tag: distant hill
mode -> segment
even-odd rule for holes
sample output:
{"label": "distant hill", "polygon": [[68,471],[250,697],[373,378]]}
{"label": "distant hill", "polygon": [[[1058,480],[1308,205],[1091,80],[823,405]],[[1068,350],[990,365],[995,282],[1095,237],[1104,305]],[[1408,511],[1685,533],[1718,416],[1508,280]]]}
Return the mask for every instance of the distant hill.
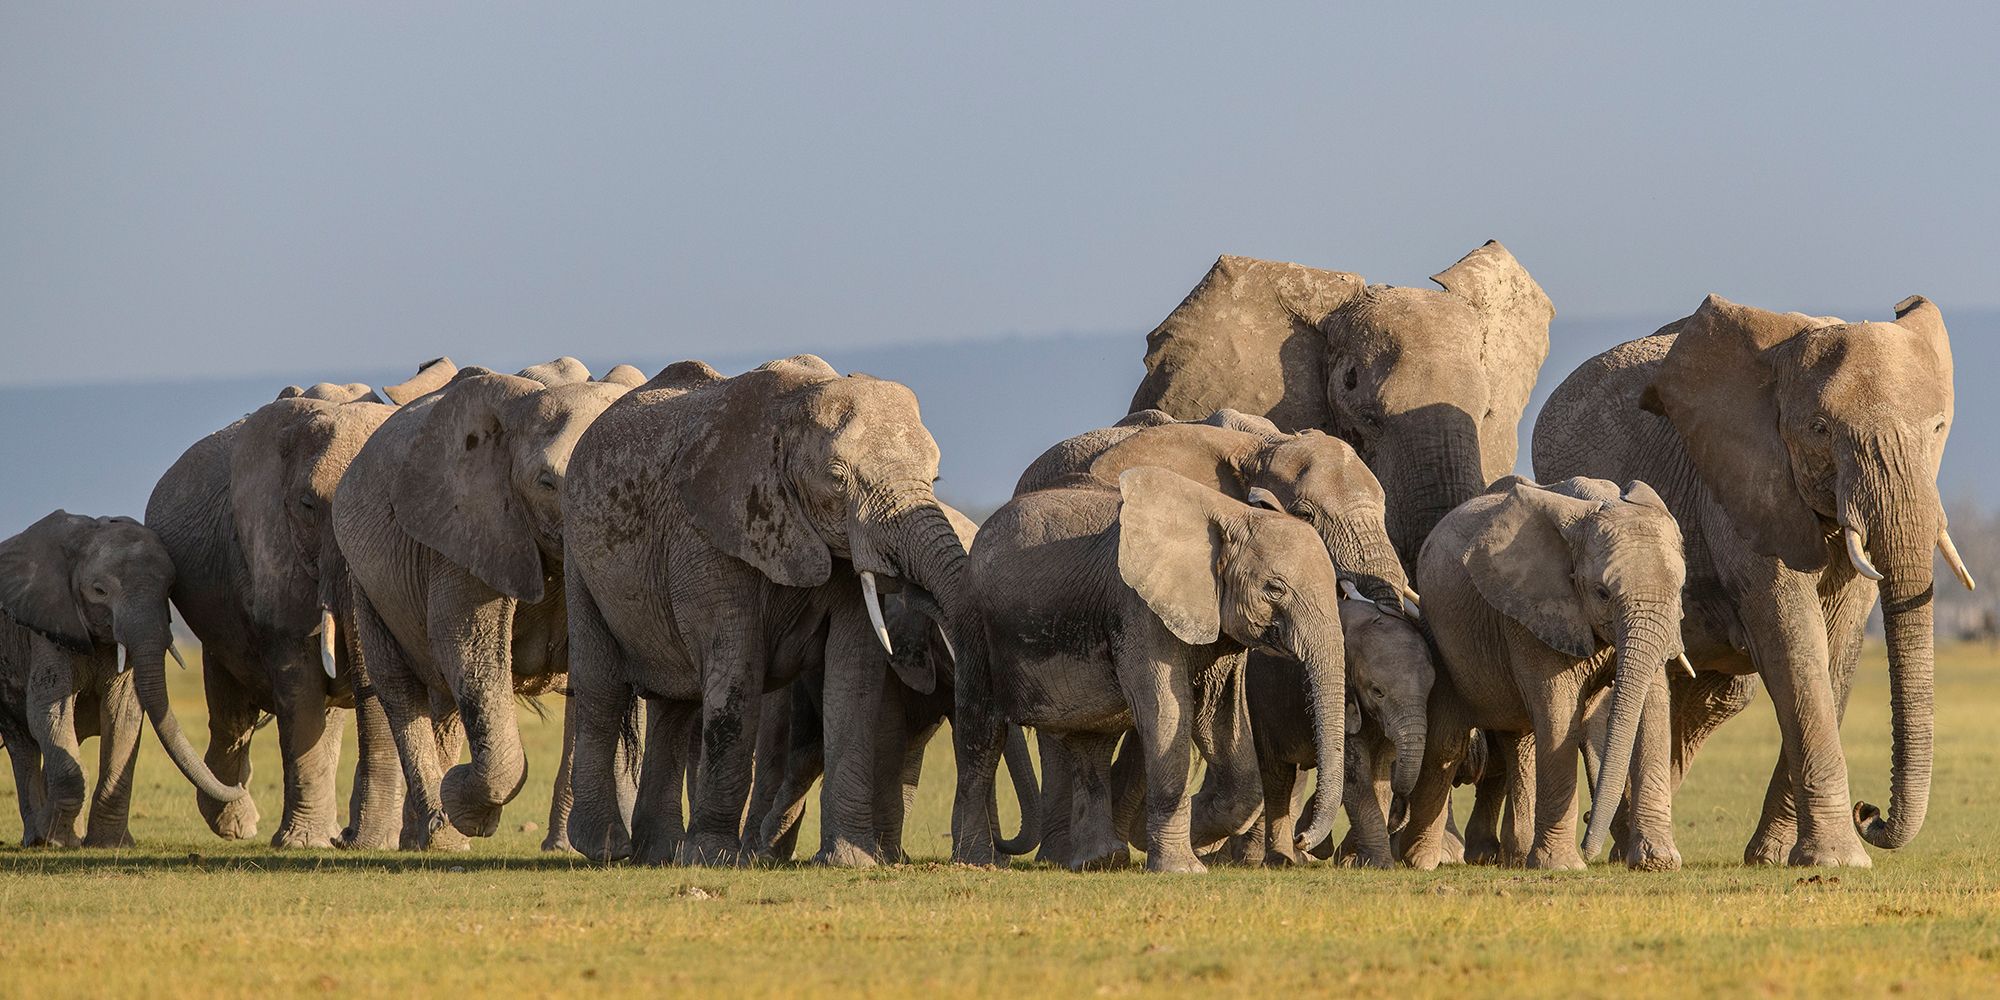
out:
{"label": "distant hill", "polygon": [[[1124,413],[1142,370],[1143,330],[1128,333],[1001,337],[971,342],[827,351],[835,367],[901,380],[919,395],[925,420],[944,452],[940,495],[978,514],[1006,499],[1020,470],[1050,444],[1066,436],[1112,422]],[[0,388],[0,469],[7,470],[7,487],[0,491],[0,535],[11,533],[58,506],[79,512],[141,514],[152,484],[189,444],[269,400],[285,385],[327,379],[379,384],[401,380],[424,355],[418,345],[407,364],[378,370],[219,378],[180,382]],[[2000,396],[1984,391],[1987,374],[2000,368],[2000,310],[1950,315],[1958,383],[1958,421],[1942,480],[1947,497],[1998,507],[1986,498],[2000,496],[2000,466],[1994,429],[2000,426]],[[1596,320],[1558,318],[1551,331],[1552,349],[1523,429],[1522,465],[1526,465],[1528,428],[1543,399],[1577,364],[1611,345],[1652,332],[1661,319]],[[720,352],[705,359],[728,373],[753,366],[766,358]],[[632,359],[650,373],[674,359],[585,358],[596,371]]]}

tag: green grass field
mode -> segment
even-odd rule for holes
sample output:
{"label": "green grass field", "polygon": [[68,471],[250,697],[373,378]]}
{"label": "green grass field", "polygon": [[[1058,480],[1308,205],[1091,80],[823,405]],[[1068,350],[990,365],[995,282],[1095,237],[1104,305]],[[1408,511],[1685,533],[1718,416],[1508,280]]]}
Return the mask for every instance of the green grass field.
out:
{"label": "green grass field", "polygon": [[[1606,865],[1559,875],[1464,867],[1433,872],[1217,870],[1205,876],[968,870],[933,862],[871,871],[600,868],[538,851],[546,810],[560,717],[525,713],[531,780],[495,838],[454,856],[288,852],[212,838],[193,811],[192,793],[148,732],[133,812],[137,851],[0,850],[0,995],[249,995],[327,992],[401,995],[444,988],[506,995],[642,989],[746,995],[1137,995],[1159,993],[1467,993],[1478,995],[2000,993],[2000,874],[1989,851],[1999,813],[1993,717],[2000,714],[2000,656],[1963,647],[1939,655],[1937,770],[1928,823],[1911,849],[1876,855],[1873,871],[1750,869],[1736,863],[1755,819],[1777,740],[1765,698],[1711,740],[1677,804],[1678,842],[1690,866],[1679,873],[1641,874]],[[1887,685],[1878,648],[1863,671],[1845,727],[1855,795],[1881,804],[1888,779]],[[908,839],[912,852],[945,857],[951,756],[940,740]],[[258,734],[255,788],[267,837],[279,812],[275,731]],[[197,675],[174,677],[180,717],[191,732],[204,732]],[[0,816],[16,816],[11,787],[0,798]]]}

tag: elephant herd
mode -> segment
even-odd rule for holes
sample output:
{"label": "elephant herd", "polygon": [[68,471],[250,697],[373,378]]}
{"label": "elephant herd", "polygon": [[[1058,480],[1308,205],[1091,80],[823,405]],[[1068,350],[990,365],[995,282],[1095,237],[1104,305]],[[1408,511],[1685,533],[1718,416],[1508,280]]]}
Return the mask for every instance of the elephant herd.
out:
{"label": "elephant herd", "polygon": [[[1293,264],[1224,256],[1152,333],[1129,416],[1052,446],[1022,473],[1013,497],[978,526],[935,495],[940,455],[909,388],[798,355],[728,378],[699,361],[594,374],[569,357],[507,375],[438,358],[397,386],[298,386],[190,447],[159,480],[141,521],[53,513],[0,545],[0,720],[29,845],[129,845],[126,823],[142,715],[195,789],[198,814],[219,837],[257,837],[262,817],[247,791],[251,739],[273,719],[284,773],[274,846],[432,849],[490,836],[531,775],[516,716],[522,698],[562,694],[562,758],[534,763],[555,786],[544,848],[641,863],[736,864],[791,858],[812,787],[820,785],[820,863],[854,867],[905,860],[901,832],[931,738],[949,721],[956,766],[951,856],[982,866],[1028,855],[1075,869],[1124,867],[1139,850],[1149,871],[1328,858],[1370,867],[1467,861],[1578,869],[1605,847],[1633,868],[1677,869],[1671,802],[1703,740],[1765,686],[1783,735],[1746,863],[1869,865],[1866,848],[1909,844],[1926,816],[1933,746],[1932,551],[1971,587],[1946,530],[1935,479],[1953,414],[1950,347],[1938,309],[1913,295],[1884,323],[1769,312],[1710,296],[1690,315],[1588,360],[1554,389],[1533,429],[1533,481],[1514,475],[1519,423],[1548,350],[1549,297],[1504,247],[1489,241],[1418,290]],[[1889,807],[1850,802],[1839,730],[1870,609],[1881,599],[1893,693]],[[201,642],[209,744],[198,754],[167,704],[172,607]],[[999,828],[997,779],[1003,759],[1023,818],[1014,837]],[[335,790],[350,716],[359,744],[344,821]],[[87,791],[78,745],[99,737],[98,782]],[[1471,815],[1450,816],[1452,785],[1477,783]],[[1578,845],[1577,756],[1593,803]]]}

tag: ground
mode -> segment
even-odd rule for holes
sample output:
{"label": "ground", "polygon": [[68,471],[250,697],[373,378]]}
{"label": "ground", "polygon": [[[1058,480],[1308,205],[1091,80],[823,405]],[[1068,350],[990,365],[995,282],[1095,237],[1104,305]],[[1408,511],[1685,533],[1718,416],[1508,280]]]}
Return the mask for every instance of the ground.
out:
{"label": "ground", "polygon": [[[522,715],[530,743],[531,781],[494,838],[456,856],[273,851],[260,843],[225,843],[209,835],[193,809],[193,794],[148,733],[134,808],[135,851],[0,850],[0,995],[232,996],[323,992],[402,995],[429,988],[503,995],[642,989],[729,995],[1140,995],[1160,993],[1576,995],[1686,993],[1737,995],[2000,992],[2000,870],[1990,852],[2000,808],[1993,720],[2000,712],[2000,656],[1984,647],[1957,647],[1939,654],[1937,770],[1928,823],[1909,849],[1874,853],[1874,870],[1751,869],[1739,865],[1777,742],[1767,699],[1714,737],[1676,805],[1677,838],[1690,866],[1680,873],[1642,874],[1603,864],[1555,876],[1501,869],[1378,872],[1218,870],[1204,876],[969,870],[932,862],[864,872],[793,867],[752,871],[604,868],[539,852],[544,822],[561,712]],[[1887,802],[1887,684],[1878,648],[1862,671],[1845,730],[1856,797]],[[951,757],[940,742],[908,840],[916,854],[945,856]],[[267,837],[279,808],[274,730],[258,733],[255,787]],[[183,725],[203,734],[199,679],[193,671],[172,678]],[[11,786],[0,793],[0,818],[15,816]]]}

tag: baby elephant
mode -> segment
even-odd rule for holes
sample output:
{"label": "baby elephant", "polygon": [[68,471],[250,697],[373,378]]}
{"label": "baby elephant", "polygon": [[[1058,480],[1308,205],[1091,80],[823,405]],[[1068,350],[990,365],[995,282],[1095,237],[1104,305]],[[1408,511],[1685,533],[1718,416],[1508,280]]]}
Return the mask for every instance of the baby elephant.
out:
{"label": "baby elephant", "polygon": [[[1475,726],[1517,744],[1524,735],[1533,736],[1534,758],[1517,751],[1514,815],[1535,825],[1524,862],[1537,868],[1580,868],[1600,848],[1626,781],[1631,778],[1633,831],[1627,861],[1634,868],[1666,870],[1680,867],[1671,829],[1666,665],[1681,654],[1681,594],[1686,574],[1680,530],[1663,502],[1648,485],[1576,478],[1545,487],[1511,476],[1447,514],[1425,543],[1415,568],[1426,614],[1445,667],[1429,720],[1430,748],[1413,800],[1406,859],[1420,868],[1436,865],[1446,793],[1468,728]],[[1574,841],[1576,763],[1587,710],[1606,684],[1610,686],[1609,720],[1581,856]],[[1535,780],[1532,812],[1526,807],[1529,764]],[[1517,829],[1513,843],[1528,839]]]}
{"label": "baby elephant", "polygon": [[[995,699],[1006,718],[1057,735],[1075,760],[1069,862],[1074,869],[1117,865],[1127,857],[1111,815],[1113,754],[1122,733],[1135,729],[1145,780],[1147,868],[1156,871],[1203,871],[1194,851],[1247,829],[1262,797],[1242,680],[1243,654],[1253,647],[1297,662],[1303,672],[1317,764],[1337,774],[1343,757],[1344,660],[1334,568],[1316,532],[1300,519],[1255,507],[1150,465],[1124,471],[1115,490],[1088,480],[1019,495],[985,522],[971,552],[972,581],[985,616]],[[1190,738],[1217,777],[1192,806],[1188,794]],[[1339,802],[1330,796],[1320,803],[1306,836],[1315,842],[1327,834]]]}

